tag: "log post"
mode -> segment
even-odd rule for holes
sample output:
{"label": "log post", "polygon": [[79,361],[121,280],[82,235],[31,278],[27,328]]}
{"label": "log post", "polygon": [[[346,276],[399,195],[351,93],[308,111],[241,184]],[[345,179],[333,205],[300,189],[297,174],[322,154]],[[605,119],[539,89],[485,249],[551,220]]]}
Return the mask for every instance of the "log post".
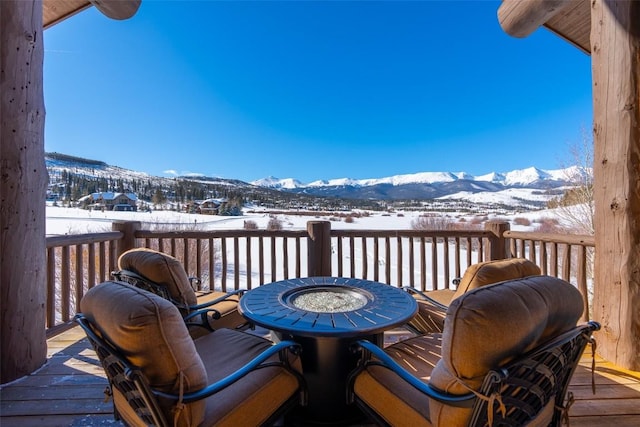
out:
{"label": "log post", "polygon": [[601,322],[602,330],[596,333],[599,355],[617,365],[630,370],[640,370],[640,184],[640,88],[640,1],[593,0],[591,12],[592,68],[594,120],[594,185],[596,249],[595,253],[594,320]]}
{"label": "log post", "polygon": [[141,229],[141,221],[114,221],[112,224],[112,231],[119,231],[124,234],[123,238],[119,240],[117,245],[116,260],[125,252],[136,247],[137,247],[135,233]]}
{"label": "log post", "polygon": [[308,276],[331,276],[331,238],[330,234],[331,226],[329,221],[309,221],[307,224],[307,231],[309,235],[308,240]]}
{"label": "log post", "polygon": [[44,125],[45,113],[43,89],[43,54],[42,1],[2,0],[0,6],[0,163],[1,167],[0,192],[0,224],[2,236],[0,250],[0,326],[1,330],[0,383],[8,382],[32,372],[41,366],[46,360],[45,308],[46,271],[45,211],[44,204],[48,176],[44,160]]}
{"label": "log post", "polygon": [[489,261],[492,260],[501,260],[509,257],[507,240],[504,236],[505,232],[510,230],[510,226],[509,222],[503,221],[489,221],[485,223],[485,230],[493,233],[488,238],[488,244],[485,249],[485,260]]}

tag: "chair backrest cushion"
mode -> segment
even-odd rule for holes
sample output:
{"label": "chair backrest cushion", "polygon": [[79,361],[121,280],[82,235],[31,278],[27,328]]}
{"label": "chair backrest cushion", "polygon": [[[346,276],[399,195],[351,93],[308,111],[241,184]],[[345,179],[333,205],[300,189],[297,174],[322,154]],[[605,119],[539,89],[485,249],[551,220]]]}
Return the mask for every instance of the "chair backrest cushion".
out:
{"label": "chair backrest cushion", "polygon": [[526,259],[520,258],[510,258],[510,259],[487,261],[474,264],[467,268],[452,298],[454,299],[471,290],[486,285],[513,279],[521,278],[541,274],[540,268],[534,263]]}
{"label": "chair backrest cushion", "polygon": [[[139,368],[148,380],[151,387],[168,393],[179,394],[181,389],[185,393],[199,390],[207,385],[207,376],[205,368],[179,311],[174,304],[152,293],[121,282],[107,281],[89,290],[81,300],[80,307],[86,318],[98,328],[99,332],[123,354],[131,364]],[[178,425],[197,425],[203,420],[205,407],[204,401],[187,404],[180,413]],[[159,399],[160,404],[169,422],[174,422],[173,404]]]}
{"label": "chair backrest cushion", "polygon": [[166,287],[173,300],[186,305],[193,305],[197,304],[197,297],[189,281],[187,274],[182,265],[177,259],[167,254],[147,248],[135,248],[123,253],[118,260],[118,265],[121,270],[130,270],[158,284]]}
{"label": "chair backrest cushion", "polygon": [[[470,291],[453,300],[447,311],[444,325],[441,359],[434,368],[431,378],[431,385],[454,394],[466,394],[471,389],[478,391],[487,372],[500,367],[558,335],[575,327],[583,311],[583,301],[580,292],[568,282],[551,276],[543,275],[511,280],[481,287]],[[453,417],[468,416],[470,412],[436,404],[430,408],[433,417]]]}

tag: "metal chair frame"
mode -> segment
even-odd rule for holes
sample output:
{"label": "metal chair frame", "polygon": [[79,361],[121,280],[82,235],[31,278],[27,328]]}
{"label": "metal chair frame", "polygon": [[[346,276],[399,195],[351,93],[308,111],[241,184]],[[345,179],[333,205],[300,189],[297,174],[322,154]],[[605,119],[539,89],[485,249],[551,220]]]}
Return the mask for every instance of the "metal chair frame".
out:
{"label": "metal chair frame", "polygon": [[[354,351],[362,352],[359,365],[351,374],[348,383],[347,400],[353,402],[377,423],[382,426],[388,425],[384,418],[371,409],[354,394],[353,389],[356,376],[368,366],[375,365],[382,366],[394,372],[421,393],[446,405],[461,407],[474,407],[468,426],[520,426],[526,424],[547,405],[553,396],[555,396],[553,421],[550,425],[559,426],[568,416],[568,409],[574,399],[570,392],[567,396],[568,386],[586,346],[590,343],[594,352],[595,342],[592,333],[600,329],[600,324],[592,321],[570,330],[508,363],[488,372],[478,393],[486,398],[479,398],[473,393],[454,395],[439,390],[411,374],[380,348],[366,340],[359,341],[353,346]],[[490,402],[497,402],[501,400],[506,409],[503,414],[498,408],[488,406]]]}
{"label": "metal chair frame", "polygon": [[[116,347],[103,337],[98,328],[87,319],[82,313],[78,313],[74,319],[82,328],[86,334],[89,341],[96,352],[109,381],[108,395],[112,395],[111,391],[115,386],[126,399],[128,403],[138,416],[149,426],[167,427],[171,426],[160,408],[158,401],[159,397],[177,402],[181,398],[183,403],[189,403],[207,398],[231,385],[255,370],[271,366],[281,366],[297,377],[301,386],[299,392],[295,394],[273,414],[268,419],[263,425],[271,425],[296,405],[306,405],[307,395],[305,382],[301,374],[291,367],[288,360],[287,353],[299,354],[300,345],[292,341],[282,341],[270,347],[241,368],[226,377],[195,392],[186,393],[181,396],[163,392],[154,389],[150,386],[146,377],[139,368],[131,364],[127,359]],[[279,362],[264,362],[275,354],[279,354]],[[114,418],[119,421],[121,418],[114,403]]]}
{"label": "metal chair frame", "polygon": [[[116,280],[124,282],[153,293],[172,302],[181,312],[186,323],[191,321],[192,325],[202,326],[211,331],[214,330],[207,318],[209,315],[213,319],[221,319],[221,313],[217,310],[211,307],[228,299],[233,296],[241,297],[246,290],[239,290],[228,292],[224,295],[220,297],[202,304],[191,305],[187,305],[172,298],[166,286],[154,282],[141,275],[129,270],[120,270],[111,272],[112,277]],[[240,328],[242,330],[247,329],[251,326],[248,322]],[[200,279],[190,277],[189,279],[192,284]],[[198,317],[200,321],[192,321]]]}

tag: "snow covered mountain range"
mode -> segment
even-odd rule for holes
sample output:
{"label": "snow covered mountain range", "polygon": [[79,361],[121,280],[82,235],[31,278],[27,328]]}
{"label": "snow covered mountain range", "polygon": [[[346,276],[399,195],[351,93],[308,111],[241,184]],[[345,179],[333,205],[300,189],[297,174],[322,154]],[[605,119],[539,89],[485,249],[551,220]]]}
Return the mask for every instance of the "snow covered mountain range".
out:
{"label": "snow covered mountain range", "polygon": [[[307,196],[334,197],[349,199],[393,201],[404,200],[439,200],[443,202],[460,201],[481,204],[498,204],[530,208],[543,207],[550,198],[559,196],[569,187],[580,181],[589,171],[573,166],[565,169],[544,170],[533,167],[501,173],[492,172],[477,177],[464,172],[425,172],[359,180],[347,178],[321,180],[305,184],[293,178],[281,179],[270,177],[248,183],[237,179],[187,176],[180,179],[203,183],[230,186],[250,192],[261,191],[276,191]],[[55,177],[65,170],[72,174],[117,179],[145,179],[160,183],[165,181],[172,182],[177,178],[154,177],[142,172],[133,171],[109,165],[103,162],[51,153],[45,157],[51,181],[56,181]]]}
{"label": "snow covered mountain range", "polygon": [[429,184],[459,181],[471,181],[495,183],[507,186],[523,186],[538,185],[544,183],[560,183],[564,184],[576,174],[581,173],[576,166],[564,169],[550,170],[544,170],[533,167],[502,173],[493,172],[479,176],[474,176],[464,172],[453,173],[449,172],[423,172],[412,174],[397,175],[392,177],[365,179],[357,180],[346,178],[314,181],[308,184],[304,184],[297,180],[292,178],[281,179],[270,177],[251,182],[252,184],[265,187],[284,189],[291,189],[311,187],[346,186],[364,187],[385,184],[390,184],[396,186],[411,184]]}
{"label": "snow covered mountain range", "polygon": [[473,176],[464,172],[425,172],[388,177],[357,180],[346,178],[316,181],[306,184],[292,178],[282,179],[271,177],[252,182],[252,184],[279,190],[321,196],[328,196],[357,199],[379,199],[383,200],[414,199],[460,199],[486,201],[506,193],[511,193],[513,197],[533,201],[544,201],[563,192],[569,186],[575,185],[587,171],[573,166],[565,169],[544,170],[533,167],[501,173],[494,172],[478,176]]}

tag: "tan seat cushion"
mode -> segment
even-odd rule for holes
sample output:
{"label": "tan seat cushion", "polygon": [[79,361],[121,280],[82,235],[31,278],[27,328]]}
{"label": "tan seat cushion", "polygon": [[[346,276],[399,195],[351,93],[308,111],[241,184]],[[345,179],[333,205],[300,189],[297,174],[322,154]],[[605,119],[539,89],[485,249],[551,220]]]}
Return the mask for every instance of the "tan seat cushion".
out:
{"label": "tan seat cushion", "polygon": [[[357,396],[378,413],[382,415],[390,425],[425,426],[431,425],[429,421],[429,399],[390,371],[385,368],[370,366],[357,377],[354,386],[354,390]],[[430,378],[432,370],[440,358],[442,334],[429,334],[404,340],[386,348],[385,351],[401,365],[426,383]]]}
{"label": "tan seat cushion", "polygon": [[185,305],[193,305],[197,304],[197,298],[182,264],[175,258],[167,254],[146,248],[134,248],[122,254],[118,260],[119,269],[132,271],[156,283],[166,287],[173,300]]}
{"label": "tan seat cushion", "polygon": [[[140,369],[147,378],[151,386],[165,392],[179,394],[181,382],[184,392],[197,391],[207,385],[207,373],[181,315],[174,304],[152,293],[121,282],[108,281],[89,290],[82,299],[80,305],[81,312],[98,328],[105,338],[118,348],[131,363]],[[203,421],[205,406],[203,401],[188,404],[181,413],[178,425],[198,425]],[[162,408],[168,421],[173,422],[172,405],[161,401]]]}
{"label": "tan seat cushion", "polygon": [[[453,298],[456,291],[452,289],[437,289],[439,290],[429,291],[426,293],[429,297],[443,305],[448,306]],[[416,294],[416,298],[420,298],[418,294]]]}
{"label": "tan seat cushion", "polygon": [[[540,275],[540,268],[530,260],[519,258],[513,258],[504,260],[489,261],[473,264],[467,268],[456,290],[444,289],[427,292],[428,297],[446,306],[450,304],[452,300],[473,289],[493,283],[535,275]],[[445,310],[421,298],[420,294],[413,294],[418,302],[418,314],[408,323],[415,329],[423,333],[442,332],[445,315]]]}
{"label": "tan seat cushion", "polygon": [[[281,367],[257,369],[242,379],[206,400],[205,426],[213,425],[234,427],[260,425],[298,390],[298,382],[295,376]],[[241,368],[249,361],[270,346],[272,342],[248,333],[226,329],[220,329],[193,341],[203,361],[210,381],[214,382]],[[300,371],[300,360],[291,354],[290,361],[293,367]],[[279,357],[275,355],[271,360],[275,362]]]}
{"label": "tan seat cushion", "polygon": [[[439,389],[455,394],[467,394],[468,388],[478,390],[484,377],[489,370],[498,368],[524,353],[575,326],[583,311],[583,302],[580,292],[568,282],[551,276],[530,276],[474,289],[453,300],[447,311],[442,341],[442,358],[432,371],[431,384]],[[472,410],[458,409],[433,402],[430,408],[432,422],[437,425],[441,419],[452,425],[465,425]]]}
{"label": "tan seat cushion", "polygon": [[[238,312],[237,307],[240,297],[237,295],[232,295],[225,300],[210,307],[220,313],[220,318],[216,319],[211,316],[209,322],[212,328],[217,329],[225,328],[234,329],[242,328],[247,325],[247,320]],[[196,293],[198,304],[205,304],[218,298],[225,296],[226,292],[216,291],[204,293]]]}

